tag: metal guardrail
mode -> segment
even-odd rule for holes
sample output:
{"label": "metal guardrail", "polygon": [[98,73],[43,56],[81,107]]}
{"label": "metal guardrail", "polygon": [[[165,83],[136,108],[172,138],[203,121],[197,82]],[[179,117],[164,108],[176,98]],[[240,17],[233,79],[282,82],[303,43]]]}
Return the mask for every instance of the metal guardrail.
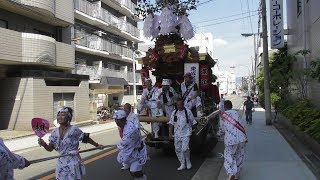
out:
{"label": "metal guardrail", "polygon": [[99,50],[104,51],[122,56],[124,56],[128,58],[133,58],[133,53],[131,49],[127,47],[123,46],[121,46],[118,44],[113,43],[96,35],[87,33],[83,30],[79,30],[75,29],[74,31],[75,37],[79,37],[81,38],[77,41],[75,41],[75,44],[87,47],[91,49]]}
{"label": "metal guardrail", "polygon": [[[128,72],[124,71],[116,70],[105,68],[100,68],[92,66],[81,65],[77,64],[79,65],[75,65],[74,73],[79,74],[85,75],[89,75],[90,76],[90,80],[100,80],[102,76],[110,77],[123,78],[128,82],[131,83],[133,83],[133,72]],[[141,75],[140,73],[136,73],[136,83],[138,83],[141,77]]]}
{"label": "metal guardrail", "polygon": [[[97,4],[91,3],[85,0],[74,0],[74,8],[90,16],[101,20],[112,26],[128,33],[135,37],[139,37],[139,29],[126,21],[122,20],[122,19],[115,16],[108,11],[98,6]],[[135,4],[130,1],[132,0],[121,0],[120,4],[122,4],[132,11],[135,12]]]}

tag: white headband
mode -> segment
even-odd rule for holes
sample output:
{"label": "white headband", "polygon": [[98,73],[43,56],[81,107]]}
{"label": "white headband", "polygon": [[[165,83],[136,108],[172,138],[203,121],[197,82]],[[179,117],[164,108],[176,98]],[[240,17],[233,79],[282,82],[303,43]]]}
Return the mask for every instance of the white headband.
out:
{"label": "white headband", "polygon": [[69,118],[71,119],[72,117],[71,113],[69,112],[68,108],[64,107],[63,107],[58,111],[57,115],[58,114],[61,112],[62,112],[66,113]]}

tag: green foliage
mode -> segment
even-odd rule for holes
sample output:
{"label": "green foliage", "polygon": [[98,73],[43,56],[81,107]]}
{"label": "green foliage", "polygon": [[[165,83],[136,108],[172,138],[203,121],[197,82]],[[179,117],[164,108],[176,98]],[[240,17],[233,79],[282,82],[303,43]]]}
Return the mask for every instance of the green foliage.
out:
{"label": "green foliage", "polygon": [[143,17],[143,20],[149,14],[155,14],[160,13],[162,9],[168,6],[174,7],[173,8],[173,13],[177,15],[178,16],[185,15],[189,15],[188,12],[188,11],[192,10],[196,10],[196,8],[199,2],[199,0],[161,0],[157,3],[154,3],[149,0],[138,0],[137,7],[135,8],[137,12],[135,15],[139,17]]}
{"label": "green foliage", "polygon": [[310,65],[309,74],[312,78],[317,79],[319,82],[320,80],[320,59],[316,59],[318,60],[311,61]]}
{"label": "green foliage", "polygon": [[316,108],[310,101],[306,100],[301,100],[287,107],[284,112],[287,118],[291,120],[292,124],[296,125],[299,129],[303,131],[318,141],[320,141],[320,109]]}
{"label": "green foliage", "polygon": [[281,99],[281,97],[276,93],[272,92],[271,95],[271,103],[275,105],[276,108],[279,103]]}

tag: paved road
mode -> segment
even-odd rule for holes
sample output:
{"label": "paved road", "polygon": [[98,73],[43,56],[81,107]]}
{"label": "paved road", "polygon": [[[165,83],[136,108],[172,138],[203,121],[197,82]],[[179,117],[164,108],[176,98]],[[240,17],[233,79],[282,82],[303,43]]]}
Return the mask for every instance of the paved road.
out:
{"label": "paved road", "polygon": [[[197,154],[192,154],[191,159],[194,167],[190,170],[180,171],[176,170],[179,165],[179,163],[175,155],[170,155],[163,153],[161,149],[149,148],[148,151],[150,158],[146,165],[144,170],[149,178],[147,179],[158,180],[168,179],[185,180],[191,179],[196,173],[208,154],[207,153]],[[87,174],[85,179],[93,179],[97,180],[101,179],[110,179],[125,180],[130,179],[130,175],[128,171],[121,171],[121,167],[116,160],[117,150],[115,149],[110,151],[110,149],[101,151],[100,150],[86,153],[83,153],[82,156],[86,165]],[[23,170],[15,170],[15,177],[17,180],[28,179],[52,179],[55,166],[56,160],[51,160],[46,162],[35,164]],[[93,139],[102,144],[116,144],[119,140],[118,129],[110,129],[112,130],[103,131],[92,135]],[[21,154],[30,160],[42,157],[46,157],[56,155],[56,152],[47,152],[43,149],[38,147],[26,151]],[[240,107],[244,99],[234,96],[225,98],[233,101],[234,108]],[[212,139],[209,138],[207,146],[211,150],[214,145]],[[91,148],[91,146],[82,144],[81,149]],[[221,163],[217,165],[217,169],[220,169]],[[144,125],[148,127],[151,125]]]}

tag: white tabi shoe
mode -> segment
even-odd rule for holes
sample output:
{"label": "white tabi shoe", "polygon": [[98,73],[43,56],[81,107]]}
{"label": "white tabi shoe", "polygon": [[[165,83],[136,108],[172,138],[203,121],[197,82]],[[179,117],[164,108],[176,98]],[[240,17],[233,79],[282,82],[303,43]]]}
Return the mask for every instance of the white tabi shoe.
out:
{"label": "white tabi shoe", "polygon": [[184,170],[186,168],[185,165],[186,164],[181,164],[179,168],[176,169],[179,171]]}
{"label": "white tabi shoe", "polygon": [[186,167],[187,169],[191,169],[192,167],[191,161],[190,160],[188,161],[187,159],[186,163]]}
{"label": "white tabi shoe", "polygon": [[125,170],[129,169],[129,166],[127,164],[123,164],[123,168],[122,166],[121,170]]}

